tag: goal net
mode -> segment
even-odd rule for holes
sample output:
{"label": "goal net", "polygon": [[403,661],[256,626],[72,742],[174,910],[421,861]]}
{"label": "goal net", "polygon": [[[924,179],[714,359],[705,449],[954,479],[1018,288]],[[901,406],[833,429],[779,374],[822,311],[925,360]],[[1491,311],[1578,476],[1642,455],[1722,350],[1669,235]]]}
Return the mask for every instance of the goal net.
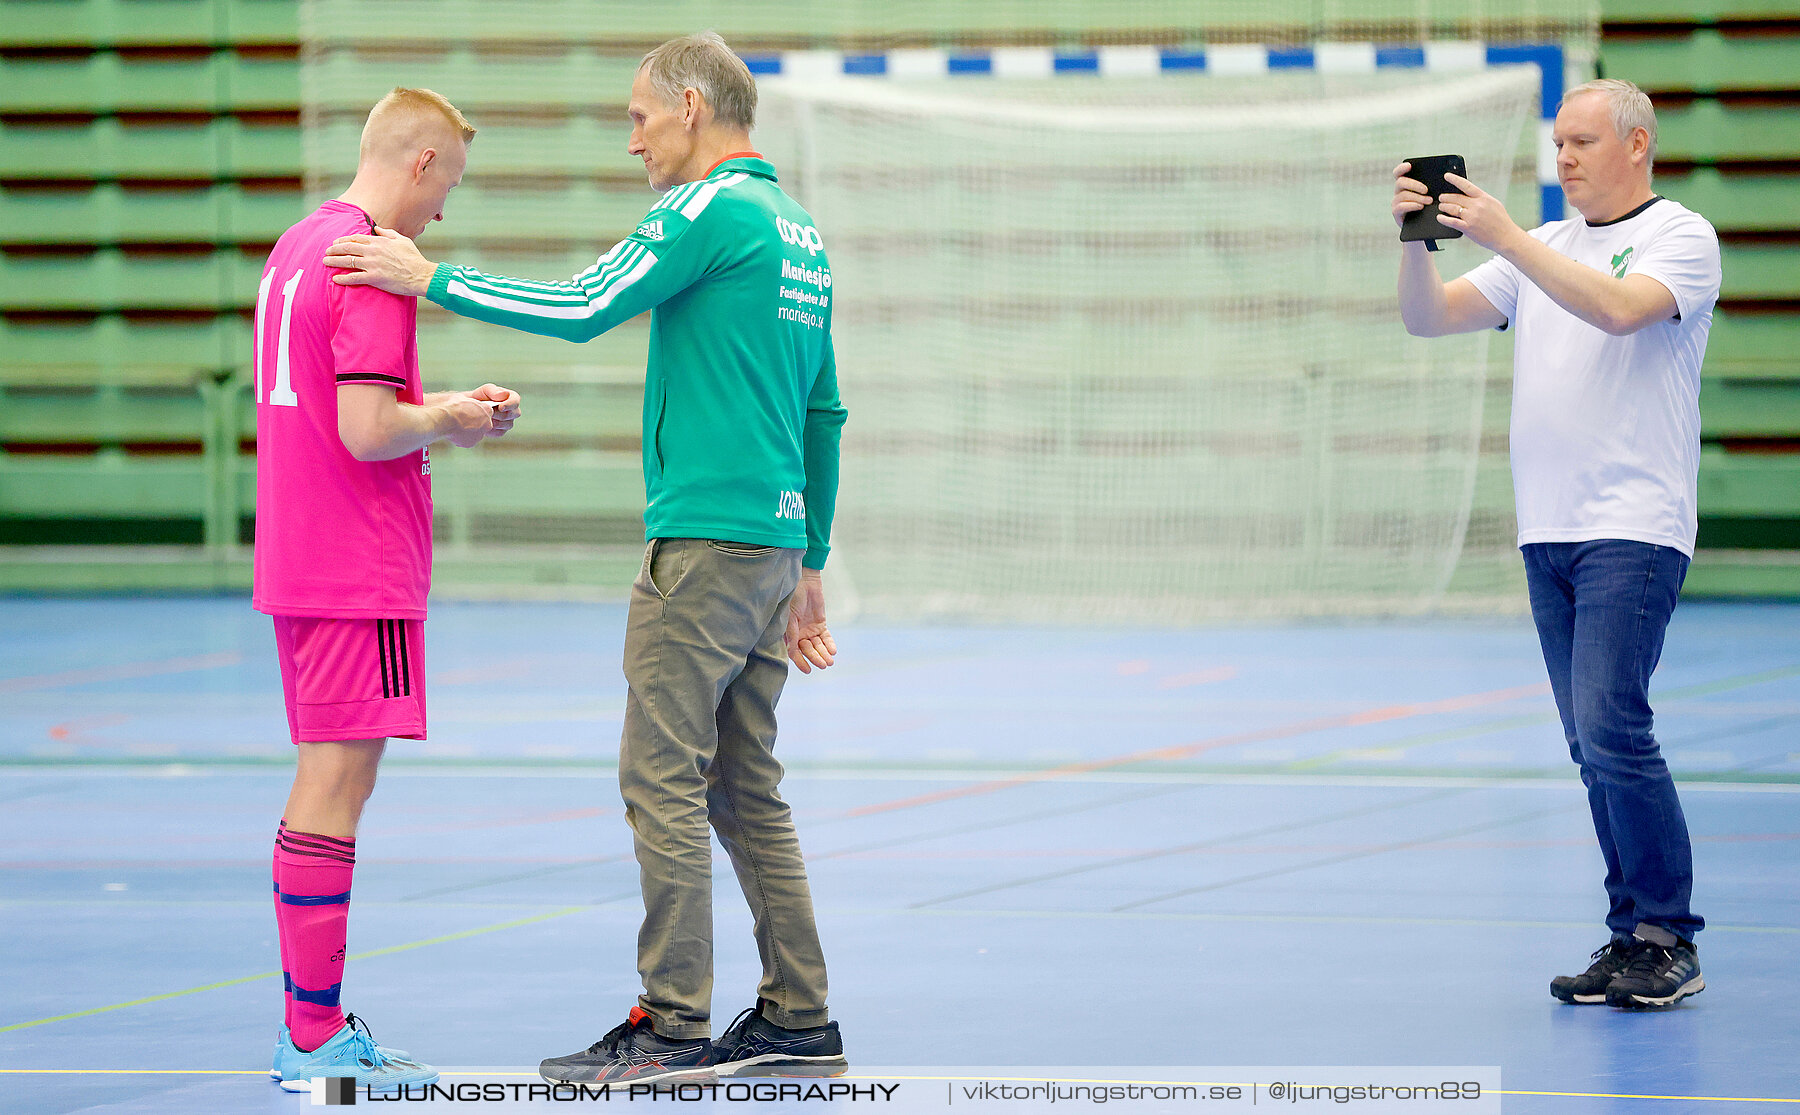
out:
{"label": "goal net", "polygon": [[[1441,603],[1467,539],[1482,437],[1487,335],[1416,341],[1401,328],[1394,288],[1400,250],[1388,211],[1392,166],[1408,155],[1461,152],[1474,179],[1505,200],[1514,181],[1530,183],[1536,71],[1506,68],[1447,76],[1422,72],[1026,80],[854,78],[764,81],[757,139],[819,222],[835,275],[834,334],[843,395],[849,409],[833,560],[867,615],[1028,621],[1168,623],[1232,617],[1420,613]],[[1486,254],[1462,244],[1438,256],[1448,276]],[[1536,198],[1516,189],[1521,223],[1531,224]]]}

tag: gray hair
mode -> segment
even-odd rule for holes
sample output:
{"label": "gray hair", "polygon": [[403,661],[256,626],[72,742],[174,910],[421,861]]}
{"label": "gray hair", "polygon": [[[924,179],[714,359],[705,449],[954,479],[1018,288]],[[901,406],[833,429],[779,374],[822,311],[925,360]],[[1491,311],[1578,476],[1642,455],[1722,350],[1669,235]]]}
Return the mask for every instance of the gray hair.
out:
{"label": "gray hair", "polygon": [[1632,131],[1640,127],[1646,130],[1648,138],[1646,170],[1650,169],[1654,162],[1657,145],[1657,121],[1650,99],[1635,83],[1619,79],[1598,79],[1574,86],[1564,94],[1563,104],[1578,94],[1593,93],[1605,96],[1608,101],[1612,123],[1619,138],[1628,141]]}
{"label": "gray hair", "polygon": [[666,41],[645,55],[639,68],[666,105],[680,105],[685,89],[695,88],[713,110],[717,123],[746,130],[753,128],[758,91],[749,69],[716,32],[707,31]]}

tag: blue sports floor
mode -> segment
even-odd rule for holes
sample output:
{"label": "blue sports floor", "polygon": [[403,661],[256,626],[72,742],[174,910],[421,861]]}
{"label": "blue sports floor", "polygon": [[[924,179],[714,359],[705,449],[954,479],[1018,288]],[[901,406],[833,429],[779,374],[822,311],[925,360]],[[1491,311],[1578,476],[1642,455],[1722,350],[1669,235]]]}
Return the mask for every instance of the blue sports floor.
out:
{"label": "blue sports floor", "polygon": [[[1659,737],[1680,780],[1695,847],[1706,993],[1662,1014],[1562,1006],[1546,993],[1551,975],[1580,970],[1604,938],[1600,859],[1526,620],[1458,621],[1151,631],[844,628],[838,668],[788,682],[780,744],[832,966],[833,1007],[854,1065],[1501,1065],[1506,1112],[1794,1110],[1800,1085],[1800,606],[1688,604],[1678,610],[1656,681]],[[0,601],[0,1109],[7,1111],[298,1111],[309,1099],[280,1092],[263,1076],[281,1009],[267,865],[291,765],[269,622],[235,598]],[[431,741],[394,743],[361,834],[345,999],[382,1040],[442,1066],[527,1066],[594,1041],[633,1004],[637,879],[612,771],[624,693],[621,606],[455,604],[437,606],[428,629]],[[758,969],[742,899],[719,858],[718,1022],[750,1004]]]}

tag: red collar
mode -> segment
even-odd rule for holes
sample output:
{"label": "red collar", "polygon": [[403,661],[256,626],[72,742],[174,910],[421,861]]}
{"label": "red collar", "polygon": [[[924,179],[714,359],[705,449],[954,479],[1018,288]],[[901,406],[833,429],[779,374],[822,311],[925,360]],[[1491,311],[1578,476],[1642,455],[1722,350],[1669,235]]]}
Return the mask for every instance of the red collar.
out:
{"label": "red collar", "polygon": [[724,162],[739,158],[764,158],[758,151],[741,151],[726,155],[716,162],[702,175],[703,179],[708,177],[721,166]]}

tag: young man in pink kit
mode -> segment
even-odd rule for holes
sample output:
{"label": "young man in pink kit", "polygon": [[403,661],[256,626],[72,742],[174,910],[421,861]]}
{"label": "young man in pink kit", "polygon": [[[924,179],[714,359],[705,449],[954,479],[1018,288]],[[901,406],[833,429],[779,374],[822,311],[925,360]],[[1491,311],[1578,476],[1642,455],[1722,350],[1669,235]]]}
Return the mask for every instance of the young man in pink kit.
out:
{"label": "young man in pink kit", "polygon": [[297,769],[276,841],[272,871],[287,1008],[270,1073],[289,1091],[308,1090],[314,1077],[347,1076],[378,1090],[436,1081],[436,1070],[374,1043],[365,1026],[339,1006],[357,827],[388,737],[426,738],[423,629],[431,561],[430,444],[445,439],[464,448],[505,433],[519,414],[519,395],[489,383],[470,392],[423,393],[418,365],[415,299],[332,282],[322,260],[326,246],[339,236],[384,226],[415,237],[441,215],[448,193],[460,181],[475,130],[445,98],[425,89],[395,89],[373,108],[362,135],[358,173],[348,190],[285,232],[270,255],[259,287],[255,323],[258,478],[253,607],[272,616]]}

